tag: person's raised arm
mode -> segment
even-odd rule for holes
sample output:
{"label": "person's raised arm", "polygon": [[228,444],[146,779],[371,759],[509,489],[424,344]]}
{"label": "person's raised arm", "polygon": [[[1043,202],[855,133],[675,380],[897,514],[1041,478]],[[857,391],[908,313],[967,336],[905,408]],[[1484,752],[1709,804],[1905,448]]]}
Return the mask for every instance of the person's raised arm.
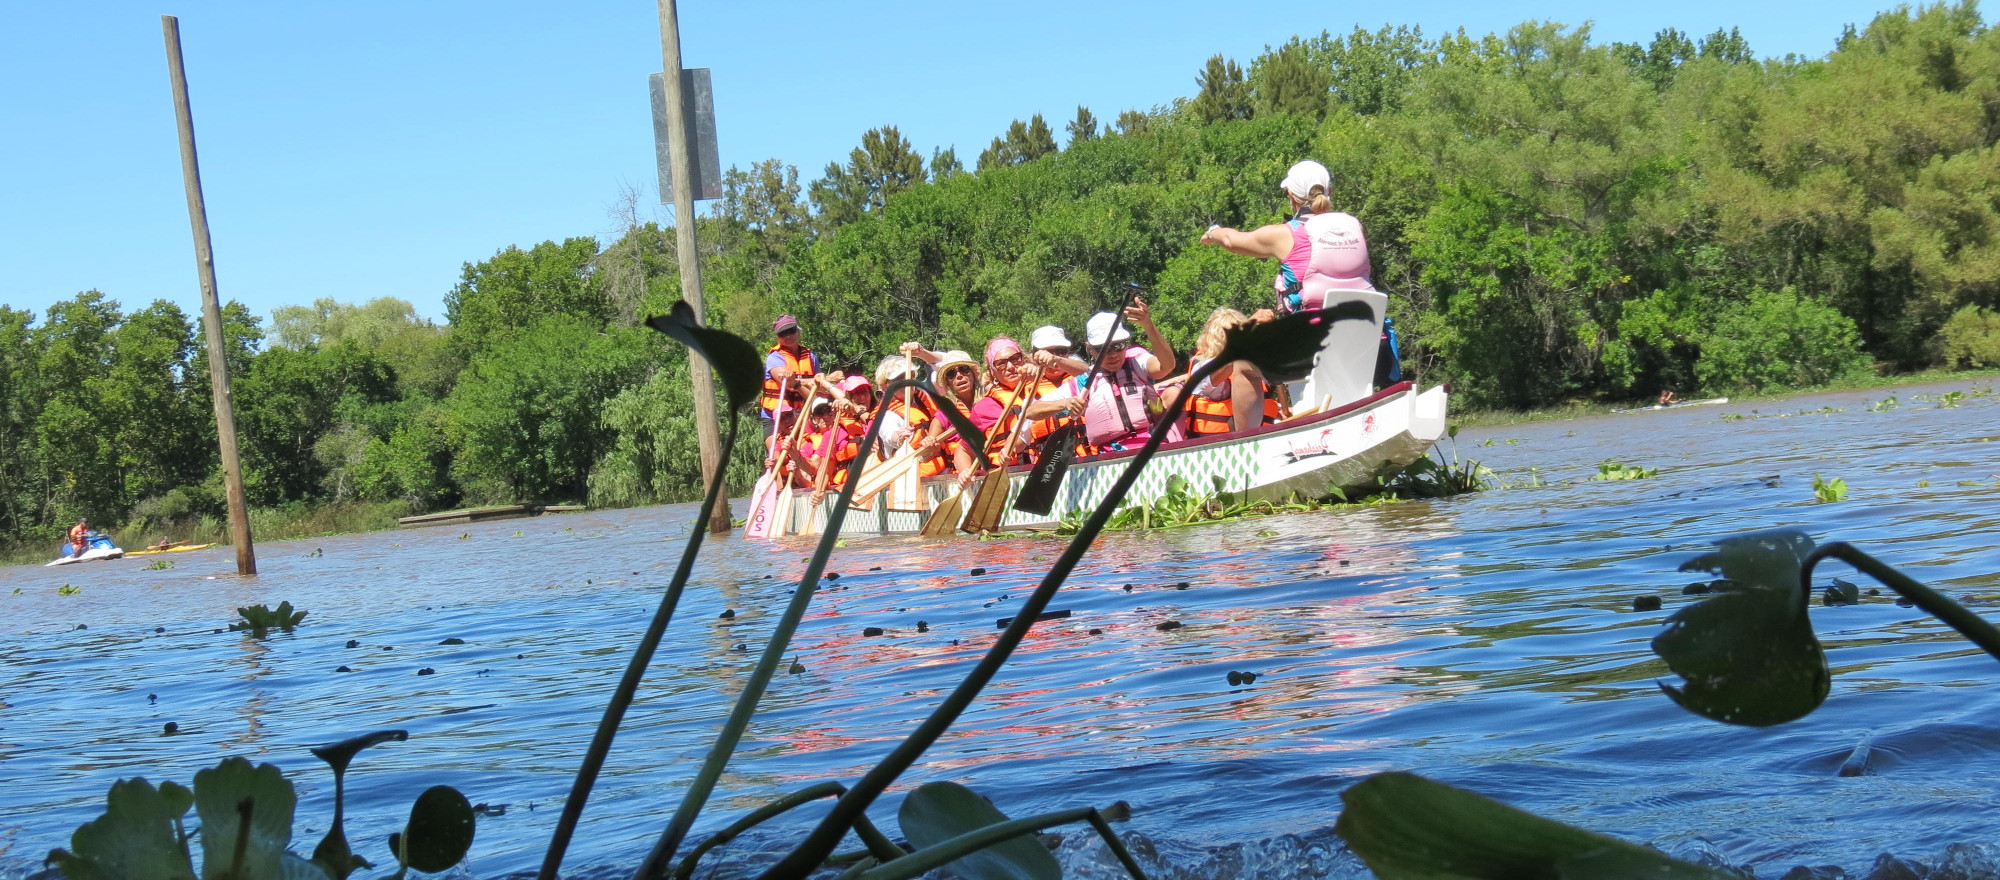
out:
{"label": "person's raised arm", "polygon": [[1153,362],[1148,371],[1148,381],[1157,381],[1170,375],[1177,363],[1176,355],[1151,317],[1149,306],[1141,299],[1135,297],[1125,312],[1126,319],[1137,323],[1147,336],[1148,351],[1153,357]]}
{"label": "person's raised arm", "polygon": [[1285,224],[1274,224],[1247,231],[1214,225],[1200,238],[1200,243],[1218,245],[1238,255],[1262,258],[1282,259],[1289,254],[1292,244],[1291,230]]}

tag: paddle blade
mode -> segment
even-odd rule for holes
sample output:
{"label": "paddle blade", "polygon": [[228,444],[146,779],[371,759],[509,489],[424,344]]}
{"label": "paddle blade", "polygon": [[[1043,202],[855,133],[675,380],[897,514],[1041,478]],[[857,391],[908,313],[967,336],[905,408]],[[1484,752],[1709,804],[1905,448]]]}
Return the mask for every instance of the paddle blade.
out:
{"label": "paddle blade", "polygon": [[1046,438],[1041,448],[1041,453],[1028,475],[1013,504],[1015,510],[1038,515],[1046,515],[1051,511],[1061,483],[1074,454],[1075,436],[1078,430],[1076,423],[1072,422],[1059,427]]}
{"label": "paddle blade", "polygon": [[740,410],[757,400],[760,393],[763,376],[762,358],[750,343],[726,331],[705,327],[697,322],[693,308],[684,301],[676,301],[667,315],[646,318],[646,325],[684,344],[708,361],[722,381],[731,411]]}
{"label": "paddle blade", "polygon": [[938,504],[921,529],[920,534],[927,537],[941,537],[953,535],[957,530],[963,508],[964,489],[958,489]]}
{"label": "paddle blade", "polygon": [[962,530],[973,534],[996,531],[1005,509],[1010,486],[1007,470],[997,467],[984,477],[961,525]]}
{"label": "paddle blade", "polygon": [[746,519],[744,535],[750,538],[764,538],[770,535],[777,497],[778,486],[773,475],[767,471],[757,482],[752,493],[752,503]]}
{"label": "paddle blade", "polygon": [[1374,311],[1364,303],[1349,300],[1328,309],[1300,311],[1265,322],[1245,324],[1226,332],[1224,348],[1214,361],[1223,364],[1245,359],[1257,366],[1269,381],[1286,382],[1302,379],[1311,373],[1315,359],[1335,321],[1348,320],[1374,321]]}

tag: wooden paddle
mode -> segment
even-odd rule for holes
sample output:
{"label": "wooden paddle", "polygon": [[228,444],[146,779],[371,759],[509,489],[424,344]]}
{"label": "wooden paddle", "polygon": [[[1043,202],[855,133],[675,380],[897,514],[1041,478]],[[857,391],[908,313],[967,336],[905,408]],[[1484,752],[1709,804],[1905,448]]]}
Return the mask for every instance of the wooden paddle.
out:
{"label": "wooden paddle", "polygon": [[[870,509],[878,495],[920,462],[914,454],[917,443],[912,428],[910,437],[903,450],[894,455],[881,458],[869,457],[857,480],[852,507],[864,510]],[[913,389],[906,387],[903,392],[905,407],[903,411],[903,419],[908,427]],[[883,408],[887,411],[886,402]]]}
{"label": "wooden paddle", "polygon": [[781,537],[791,532],[791,512],[796,492],[791,485],[795,464],[793,460],[799,440],[803,435],[803,429],[809,420],[808,411],[812,396],[808,394],[804,405],[800,407],[791,433],[780,453],[780,463],[774,484],[777,490],[772,519],[772,536]]}
{"label": "wooden paddle", "polygon": [[[1061,426],[1045,438],[1039,450],[1039,456],[1031,468],[1027,479],[1013,506],[1016,510],[1044,516],[1050,512],[1066,471],[1074,455],[1077,435],[1084,429],[1080,415]],[[1122,324],[1124,310],[1130,306],[1132,300],[1143,288],[1135,284],[1128,284],[1127,294],[1117,311],[1108,337],[1115,337]],[[1078,384],[1078,393],[1087,400],[1090,386],[1099,374],[1109,345],[1100,347],[1091,371],[1083,383]]]}
{"label": "wooden paddle", "polygon": [[[1020,387],[1018,397],[1020,413],[1007,428],[1007,440],[1003,445],[998,464],[985,475],[960,527],[964,531],[975,534],[996,531],[1006,508],[1011,481],[1009,466],[1018,448],[1020,430],[1026,419],[1025,409],[1033,402],[1044,371],[1038,364]],[[1007,414],[1004,412],[996,427],[1008,423]]]}
{"label": "wooden paddle", "polygon": [[[777,474],[786,462],[783,454],[773,457],[771,465],[760,475],[753,488],[750,507],[746,520],[744,536],[750,538],[763,538],[769,536],[776,500]],[[781,380],[779,399],[782,406],[792,378],[788,376]],[[774,423],[773,436],[776,432]]]}

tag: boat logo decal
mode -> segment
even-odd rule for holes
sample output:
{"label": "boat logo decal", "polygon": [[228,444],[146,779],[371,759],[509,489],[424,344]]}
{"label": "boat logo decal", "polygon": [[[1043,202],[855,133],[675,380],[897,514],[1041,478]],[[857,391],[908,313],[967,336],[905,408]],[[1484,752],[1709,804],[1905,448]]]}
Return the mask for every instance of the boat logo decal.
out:
{"label": "boat logo decal", "polygon": [[1313,457],[1338,454],[1331,441],[1331,436],[1335,433],[1330,429],[1325,429],[1318,433],[1316,442],[1302,443],[1294,441],[1289,449],[1284,453],[1285,463],[1289,464]]}

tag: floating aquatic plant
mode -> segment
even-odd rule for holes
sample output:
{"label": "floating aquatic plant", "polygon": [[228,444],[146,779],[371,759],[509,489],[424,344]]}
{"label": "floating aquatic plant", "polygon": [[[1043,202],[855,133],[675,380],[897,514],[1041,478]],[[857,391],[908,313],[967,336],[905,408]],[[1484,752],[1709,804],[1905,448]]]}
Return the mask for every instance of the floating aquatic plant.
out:
{"label": "floating aquatic plant", "polygon": [[1598,473],[1590,477],[1590,481],[1618,481],[1648,479],[1657,476],[1657,470],[1622,463],[1612,459],[1608,459],[1598,464]]}
{"label": "floating aquatic plant", "polygon": [[1718,549],[1688,562],[1682,569],[1720,572],[1715,596],[1676,612],[1653,643],[1653,648],[1685,682],[1684,687],[1660,686],[1682,706],[1705,717],[1734,724],[1761,726],[1796,720],[1818,707],[1829,693],[1831,675],[1806,613],[1812,596],[1810,578],[1813,567],[1826,558],[1840,559],[1874,578],[1945,623],[1995,657],[2000,659],[2000,631],[1952,600],[1842,541],[1816,546],[1806,534],[1791,529],[1744,534],[1717,542]]}
{"label": "floating aquatic plant", "polygon": [[1815,496],[1819,503],[1832,503],[1844,500],[1847,494],[1848,488],[1843,479],[1838,477],[1828,480],[1823,479],[1821,475],[1816,472],[1812,486]]}
{"label": "floating aquatic plant", "polygon": [[[69,848],[52,850],[46,860],[68,880],[165,880],[200,877],[210,880],[343,880],[357,868],[371,865],[349,851],[342,827],[342,771],[354,752],[376,742],[405,738],[403,731],[388,731],[313,750],[337,769],[334,824],[309,861],[290,851],[297,793],[278,767],[231,757],[195,775],[192,788],[168,781],[156,788],[142,778],[118,780],[108,791],[106,812],[73,832]],[[391,852],[401,866],[396,879],[413,869],[428,872],[445,871],[462,860],[472,843],[474,816],[463,795],[448,786],[436,786],[419,797],[403,832],[391,836]],[[200,827],[191,835],[183,822],[190,807],[196,811]],[[197,874],[190,841],[200,843],[202,868]]]}
{"label": "floating aquatic plant", "polygon": [[242,619],[229,625],[230,631],[248,631],[256,638],[263,638],[273,629],[290,632],[301,622],[308,612],[294,609],[289,601],[284,601],[274,610],[262,604],[238,608],[238,614]]}

